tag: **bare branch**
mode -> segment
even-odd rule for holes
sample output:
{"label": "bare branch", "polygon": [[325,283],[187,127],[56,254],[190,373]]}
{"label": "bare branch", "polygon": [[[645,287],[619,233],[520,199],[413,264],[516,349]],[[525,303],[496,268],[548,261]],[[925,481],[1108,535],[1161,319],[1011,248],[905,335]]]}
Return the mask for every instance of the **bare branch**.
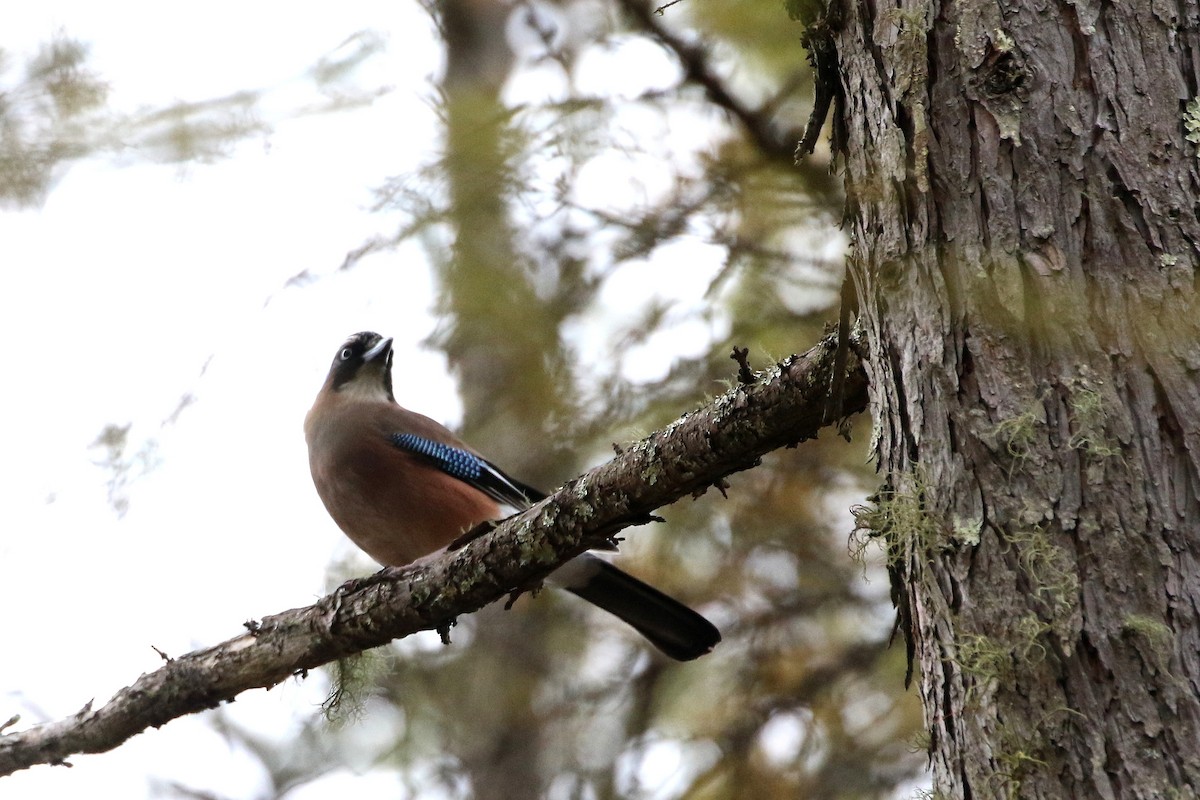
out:
{"label": "bare branch", "polygon": [[637,22],[639,26],[674,54],[684,71],[686,80],[703,88],[709,101],[726,111],[737,120],[761,153],[768,157],[790,161],[803,174],[805,184],[813,193],[828,197],[836,196],[841,189],[826,169],[807,160],[798,162],[795,156],[797,143],[805,134],[800,128],[783,128],[772,119],[783,96],[777,96],[758,108],[753,108],[735,93],[712,65],[710,53],[703,45],[690,42],[673,31],[662,20],[662,11],[669,6],[654,7],[643,0],[617,0],[619,6]]}
{"label": "bare branch", "polygon": [[703,87],[712,102],[731,113],[742,125],[763,152],[770,155],[791,159],[799,132],[780,132],[765,115],[752,108],[730,90],[711,65],[709,53],[703,46],[686,41],[661,21],[663,7],[657,9],[641,0],[619,0],[619,6],[656,39],[675,54],[684,70],[687,79]]}
{"label": "bare branch", "polygon": [[[246,623],[247,632],[213,647],[180,656],[136,680],[97,709],[90,702],[71,717],[0,736],[0,776],[40,763],[63,764],[71,754],[107,752],[148,727],[159,727],[174,718],[213,707],[251,688],[268,688],[318,666],[426,629],[447,631],[456,618],[504,597],[515,587],[529,586],[577,553],[607,540],[624,527],[644,522],[652,510],[720,483],[726,475],[754,466],[766,452],[816,436],[823,421],[837,342],[832,335],[803,355],[790,357],[747,384],[740,383],[710,403],[621,452],[611,461],[571,481],[546,500],[453,552],[443,552],[409,566],[349,582],[314,604]],[[843,410],[854,414],[866,408],[866,377],[853,355],[844,384]]]}

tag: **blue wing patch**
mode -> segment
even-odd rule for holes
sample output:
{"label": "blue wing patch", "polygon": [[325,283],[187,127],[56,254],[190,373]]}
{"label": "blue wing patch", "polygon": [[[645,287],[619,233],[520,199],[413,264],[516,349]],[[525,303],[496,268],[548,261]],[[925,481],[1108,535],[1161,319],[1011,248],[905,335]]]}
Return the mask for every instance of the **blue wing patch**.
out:
{"label": "blue wing patch", "polygon": [[394,445],[401,449],[428,457],[444,472],[465,482],[473,483],[478,480],[484,468],[484,461],[467,451],[409,433],[404,434],[393,434],[391,438]]}
{"label": "blue wing patch", "polygon": [[428,458],[439,470],[480,490],[500,503],[522,509],[545,497],[543,493],[509,477],[488,461],[468,451],[410,433],[397,433],[390,437],[393,444],[399,449]]}

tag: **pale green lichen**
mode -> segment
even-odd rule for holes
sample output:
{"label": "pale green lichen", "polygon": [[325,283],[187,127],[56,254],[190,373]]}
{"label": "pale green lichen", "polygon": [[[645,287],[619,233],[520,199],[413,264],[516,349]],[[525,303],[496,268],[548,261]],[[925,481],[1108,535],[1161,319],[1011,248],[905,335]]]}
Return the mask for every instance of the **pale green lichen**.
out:
{"label": "pale green lichen", "polygon": [[1052,626],[1039,618],[1036,614],[1031,612],[1020,617],[1014,629],[1013,646],[1013,653],[1022,665],[1031,665],[1039,663],[1044,660],[1047,654],[1047,650],[1040,640],[1047,633],[1052,630]]}
{"label": "pale green lichen", "polygon": [[922,727],[918,729],[908,738],[907,742],[909,751],[913,753],[928,753],[932,744],[932,736],[931,731],[927,728]]}
{"label": "pale green lichen", "polygon": [[985,685],[991,681],[1011,678],[1018,665],[1022,668],[1040,663],[1047,656],[1047,650],[1041,641],[1042,637],[1051,630],[1051,626],[1032,612],[1021,616],[1011,631],[1003,636],[992,636],[968,633],[960,636],[957,643],[958,653],[955,661],[964,673],[975,678],[978,685]]}
{"label": "pale green lichen", "polygon": [[1079,583],[1067,552],[1052,542],[1046,529],[1040,526],[1034,526],[1028,529],[1008,533],[1005,537],[1010,546],[1015,549],[1019,566],[1034,586],[1034,596],[1040,600],[1055,620],[1065,620],[1077,603]]}
{"label": "pale green lichen", "polygon": [[1068,442],[1068,447],[1085,450],[1101,458],[1105,458],[1120,454],[1120,450],[1104,432],[1105,410],[1102,395],[1083,380],[1073,382],[1071,397],[1069,403],[1075,430]]}
{"label": "pale green lichen", "polygon": [[888,564],[896,563],[912,552],[926,553],[941,541],[941,525],[924,509],[924,498],[927,482],[922,469],[918,468],[906,478],[908,485],[901,489],[893,489],[890,484],[871,497],[869,505],[860,505],[850,509],[855,518],[855,528],[851,540],[851,555],[861,563],[865,563],[866,550],[874,540],[883,544]]}
{"label": "pale green lichen", "polygon": [[1008,454],[1016,459],[1018,463],[1028,456],[1035,441],[1037,427],[1044,424],[1045,414],[1041,399],[1037,397],[1019,415],[999,421],[990,432],[999,443],[1003,444]]}
{"label": "pale green lichen", "polygon": [[949,800],[950,796],[939,789],[928,790],[922,789],[916,789],[913,795],[914,800]]}
{"label": "pale green lichen", "polygon": [[321,705],[322,713],[328,723],[335,728],[360,719],[367,699],[388,666],[387,659],[376,650],[369,650],[343,657],[326,666],[332,672],[330,691]]}
{"label": "pale green lichen", "polygon": [[557,560],[558,556],[554,548],[542,537],[531,534],[529,526],[523,526],[516,536],[517,548],[517,556],[521,564],[531,564],[544,565],[553,563]]}
{"label": "pale green lichen", "polygon": [[982,515],[967,519],[963,518],[956,518],[953,524],[952,538],[958,543],[969,546],[977,546],[980,542],[981,533],[984,523]]}
{"label": "pale green lichen", "polygon": [[[1188,141],[1194,144],[1200,144],[1200,97],[1196,97],[1187,103],[1183,116],[1183,121],[1186,132],[1185,137]],[[1200,149],[1198,149],[1197,156],[1200,159]]]}
{"label": "pale green lichen", "polygon": [[1008,682],[1012,673],[1012,660],[1011,649],[1008,643],[986,635],[966,633],[959,636],[956,645],[956,655],[954,659],[964,677],[968,677],[965,704],[973,704],[979,691],[987,692],[1001,683]]}
{"label": "pale green lichen", "polygon": [[657,459],[652,461],[642,473],[640,478],[648,485],[653,486],[657,484],[664,471],[662,464]]}
{"label": "pale green lichen", "polygon": [[1133,634],[1143,638],[1158,650],[1165,653],[1174,637],[1171,629],[1165,623],[1144,615],[1128,614],[1122,622],[1122,631]]}
{"label": "pale green lichen", "polygon": [[[990,777],[990,781],[1003,792],[1001,796],[1008,800],[1017,800],[1021,795],[1022,779],[1035,767],[1047,767],[1047,762],[1035,755],[1037,741],[1019,736],[1006,726],[1000,732],[1000,741],[995,756],[999,769]],[[1032,743],[1035,747],[1029,748]]]}
{"label": "pale green lichen", "polygon": [[1122,632],[1136,639],[1140,645],[1138,649],[1145,656],[1147,661],[1159,672],[1165,675],[1171,675],[1169,668],[1175,637],[1170,627],[1159,620],[1144,615],[1128,614],[1122,621]]}

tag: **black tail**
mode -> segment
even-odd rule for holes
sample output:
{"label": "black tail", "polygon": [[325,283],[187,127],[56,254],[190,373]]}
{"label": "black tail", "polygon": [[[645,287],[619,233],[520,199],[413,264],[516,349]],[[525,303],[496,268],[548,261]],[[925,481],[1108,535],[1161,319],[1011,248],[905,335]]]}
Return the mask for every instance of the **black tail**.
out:
{"label": "black tail", "polygon": [[619,618],[634,628],[658,649],[671,658],[681,661],[687,661],[709,653],[722,639],[717,628],[701,615],[671,597],[600,559],[585,555],[571,562],[555,574],[555,581],[574,594]]}

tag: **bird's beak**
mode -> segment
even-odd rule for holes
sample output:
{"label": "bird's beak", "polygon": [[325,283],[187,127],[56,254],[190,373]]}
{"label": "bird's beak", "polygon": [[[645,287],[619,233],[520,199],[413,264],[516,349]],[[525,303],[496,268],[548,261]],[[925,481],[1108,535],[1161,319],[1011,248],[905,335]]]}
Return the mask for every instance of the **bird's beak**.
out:
{"label": "bird's beak", "polygon": [[362,357],[363,363],[370,363],[379,359],[385,359],[387,355],[391,350],[393,340],[391,337],[382,339],[373,347],[364,353]]}

